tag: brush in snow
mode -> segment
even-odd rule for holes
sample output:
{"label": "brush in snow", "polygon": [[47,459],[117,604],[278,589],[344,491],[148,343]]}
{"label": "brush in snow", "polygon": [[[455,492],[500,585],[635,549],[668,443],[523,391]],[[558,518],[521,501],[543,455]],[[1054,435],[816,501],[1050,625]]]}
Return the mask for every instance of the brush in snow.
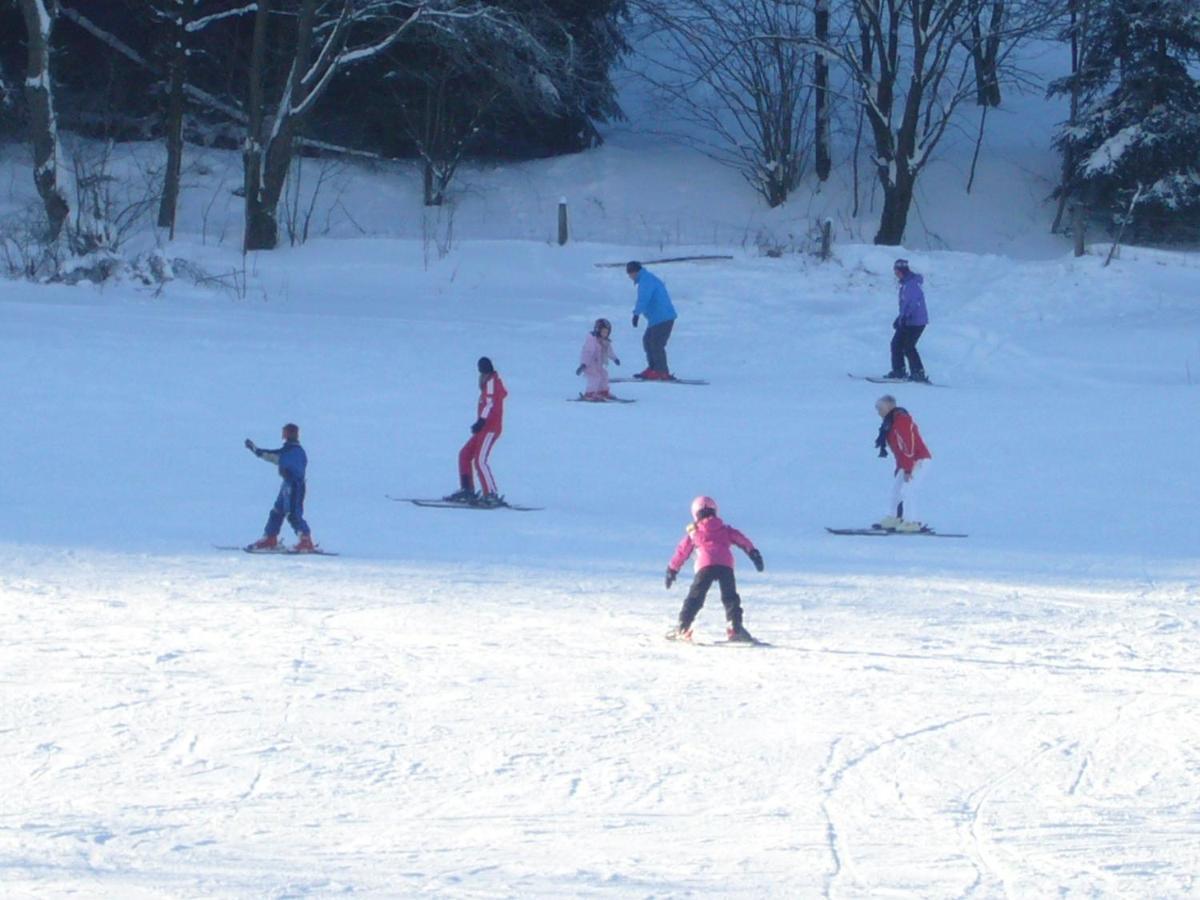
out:
{"label": "brush in snow", "polygon": [[891,378],[883,376],[869,376],[859,375],[852,373],[846,373],[853,379],[862,380],[876,384],[917,384],[935,387],[947,387],[947,385],[939,383],[935,383],[927,379],[916,380],[908,378]]}
{"label": "brush in snow", "polygon": [[423,508],[460,509],[480,510],[485,511],[490,510],[505,509],[513,511],[542,511],[544,507],[535,507],[511,504],[502,499],[498,503],[490,504],[483,504],[475,502],[450,500],[438,498],[410,498],[385,495],[386,498],[395,502],[407,502]]}
{"label": "brush in snow", "polygon": [[254,555],[301,556],[319,555],[324,556],[338,556],[338,553],[325,550],[319,547],[309,550],[297,550],[281,545],[271,549],[254,549],[252,545],[214,545],[215,549],[229,551],[240,551]]}
{"label": "brush in snow", "polygon": [[837,528],[825,527],[829,533],[837,535],[860,536],[921,536],[955,538],[964,538],[969,535],[956,533],[941,533],[927,527],[923,528],[919,531],[900,531],[893,529],[886,529],[877,525],[869,528]]}
{"label": "brush in snow", "polygon": [[646,379],[618,377],[610,379],[610,383],[634,383],[655,384],[659,383],[666,384],[695,385],[708,385],[709,381],[700,379],[685,379],[672,376],[668,378],[658,379]]}
{"label": "brush in snow", "polygon": [[589,398],[582,394],[574,398],[567,398],[567,402],[599,403],[597,404],[610,403],[618,403],[622,404],[637,403],[635,399],[622,398],[613,396],[605,398]]}

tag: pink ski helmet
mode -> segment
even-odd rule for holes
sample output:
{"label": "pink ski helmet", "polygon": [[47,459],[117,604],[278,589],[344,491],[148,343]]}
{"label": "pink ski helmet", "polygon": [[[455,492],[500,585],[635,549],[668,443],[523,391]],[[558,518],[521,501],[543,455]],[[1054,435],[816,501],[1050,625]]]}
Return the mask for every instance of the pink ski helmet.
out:
{"label": "pink ski helmet", "polygon": [[717,502],[709,496],[702,495],[695,498],[691,505],[691,513],[694,521],[698,521],[702,518],[701,513],[705,510],[711,510],[711,515],[716,515],[718,510]]}

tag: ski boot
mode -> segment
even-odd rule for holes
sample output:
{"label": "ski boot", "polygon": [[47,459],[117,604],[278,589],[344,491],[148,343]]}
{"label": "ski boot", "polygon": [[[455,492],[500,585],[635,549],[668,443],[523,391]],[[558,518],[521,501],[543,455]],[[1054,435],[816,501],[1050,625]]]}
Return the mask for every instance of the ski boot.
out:
{"label": "ski boot", "polygon": [[901,524],[903,524],[903,520],[899,516],[890,515],[882,518],[879,523],[876,523],[873,527],[880,530],[893,531],[898,529]]}
{"label": "ski boot", "polygon": [[278,537],[274,535],[265,535],[245,548],[247,551],[254,552],[272,551],[279,549],[278,544]]}
{"label": "ski boot", "polygon": [[909,377],[910,382],[922,383],[926,384],[930,383],[928,378],[924,370],[914,370]]}
{"label": "ski boot", "polygon": [[655,380],[658,373],[651,368],[647,367],[646,369],[633,375],[634,378],[640,380]]}
{"label": "ski boot", "polygon": [[298,541],[292,548],[290,552],[295,553],[311,553],[316,552],[316,547],[312,539],[311,534],[301,534]]}
{"label": "ski boot", "polygon": [[676,626],[668,631],[665,636],[667,640],[683,642],[692,642],[693,638],[693,632],[690,627],[684,628],[681,626]]}
{"label": "ski boot", "polygon": [[503,496],[493,493],[484,493],[475,500],[472,504],[483,508],[491,509],[501,507],[506,505]]}
{"label": "ski boot", "polygon": [[924,523],[912,521],[902,520],[894,529],[897,533],[908,534],[918,533],[929,530]]}
{"label": "ski boot", "polygon": [[732,643],[757,643],[757,640],[741,625],[727,624],[727,640]]}
{"label": "ski boot", "polygon": [[903,381],[910,380],[907,372],[900,370],[893,370],[880,377],[886,380]]}

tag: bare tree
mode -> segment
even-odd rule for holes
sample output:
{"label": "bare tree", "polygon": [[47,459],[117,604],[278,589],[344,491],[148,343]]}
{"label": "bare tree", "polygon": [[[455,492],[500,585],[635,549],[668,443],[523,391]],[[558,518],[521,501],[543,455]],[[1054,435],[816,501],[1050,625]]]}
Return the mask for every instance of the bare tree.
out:
{"label": "bare tree", "polygon": [[642,73],[711,138],[700,140],[700,146],[709,156],[739,171],[772,208],[782,204],[801,181],[812,147],[805,114],[813,91],[807,48],[802,44],[812,36],[811,0],[642,0],[636,5],[662,30],[674,52],[674,60],[660,60]]}
{"label": "bare tree", "polygon": [[[972,74],[979,40],[988,43],[983,52],[997,85],[1007,69],[1006,62],[1021,40],[1045,24],[1045,5],[1039,0],[1016,0],[1007,7],[1001,4],[1001,14],[1009,16],[1007,23],[982,32],[979,22],[984,11],[995,12],[997,0],[852,0],[848,5],[861,41],[847,45],[827,43],[820,45],[850,73],[874,141],[874,165],[885,199],[874,243],[894,246],[902,241],[917,180],[953,121],[960,105],[978,94],[978,85]],[[1029,9],[1029,15],[1011,15],[1013,5]]]}
{"label": "bare tree", "polygon": [[[294,36],[286,73],[277,97],[268,102],[268,47],[272,0],[261,0],[256,4],[248,92],[248,131],[243,152],[244,168],[245,212],[244,250],[274,249],[279,241],[278,206],[295,149],[298,128],[338,72],[352,64],[378,54],[397,41],[430,8],[424,3],[408,4],[375,0],[300,0],[294,16]],[[360,43],[350,43],[361,30],[366,32]]]}
{"label": "bare tree", "polygon": [[51,67],[51,39],[58,12],[58,0],[19,0],[27,31],[28,58],[25,91],[29,114],[29,126],[34,155],[34,181],[47,215],[49,241],[57,240],[69,215],[70,207],[65,193],[59,181],[59,149]]}

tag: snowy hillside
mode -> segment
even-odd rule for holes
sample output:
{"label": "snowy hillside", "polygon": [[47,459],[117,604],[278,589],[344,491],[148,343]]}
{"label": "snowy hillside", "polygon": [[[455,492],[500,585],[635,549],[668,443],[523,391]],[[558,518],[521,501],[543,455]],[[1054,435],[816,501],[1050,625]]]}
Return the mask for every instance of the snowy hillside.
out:
{"label": "snowy hillside", "polygon": [[[1030,261],[952,253],[918,253],[935,322],[922,346],[937,387],[902,390],[935,454],[926,510],[935,526],[970,532],[969,540],[833,538],[822,526],[866,524],[881,515],[891,466],[874,453],[876,386],[846,379],[845,371],[883,372],[894,299],[888,250],[846,246],[824,267],[796,257],[663,267],[682,314],[670,356],[678,373],[708,377],[710,387],[620,385],[634,406],[570,405],[579,343],[596,315],[612,317],[626,374],[640,362],[624,273],[592,266],[642,247],[466,242],[427,269],[419,241],[325,241],[256,258],[246,299],[174,284],[158,299],[128,286],[99,290],[5,284],[0,308],[0,541],[4,689],[0,757],[11,775],[0,825],[0,882],[8,895],[209,896],[213,895],[682,896],[1189,895],[1199,863],[1195,645],[1200,623],[1194,532],[1194,379],[1200,376],[1195,258],[1133,251],[1103,270],[1099,259]],[[662,641],[684,592],[662,590],[662,569],[701,490],[762,547],[768,570],[739,569],[747,625],[774,648],[683,647]],[[534,513],[416,510],[382,495],[435,495],[455,487],[454,456],[474,415],[474,359],[493,355],[512,392],[505,435],[492,458],[505,493],[547,509]],[[278,479],[240,446],[244,436],[266,443],[286,419],[299,421],[311,460],[308,514],[318,540],[342,558],[260,558],[210,549],[257,536]],[[698,623],[709,638],[723,625],[715,596]]]}

